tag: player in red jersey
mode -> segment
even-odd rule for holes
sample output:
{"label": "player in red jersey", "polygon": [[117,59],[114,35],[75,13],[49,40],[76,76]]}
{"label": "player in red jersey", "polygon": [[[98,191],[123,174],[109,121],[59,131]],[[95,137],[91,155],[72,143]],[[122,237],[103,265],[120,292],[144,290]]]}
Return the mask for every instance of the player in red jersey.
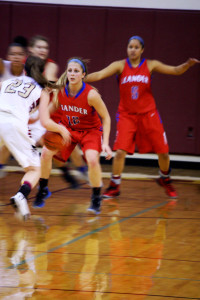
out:
{"label": "player in red jersey", "polygon": [[120,101],[118,109],[118,121],[116,138],[113,149],[116,153],[113,163],[112,170],[112,175],[109,187],[104,194],[104,198],[110,198],[120,195],[120,190],[121,176],[124,166],[126,154],[133,154],[135,149],[135,144],[137,144],[138,150],[141,153],[153,152],[158,154],[159,170],[160,176],[157,182],[164,187],[167,194],[170,198],[176,198],[177,194],[171,183],[170,174],[170,165],[169,150],[166,135],[159,115],[156,106],[154,98],[151,91],[151,73],[156,72],[172,75],[180,75],[187,71],[190,67],[199,62],[198,59],[190,58],[184,63],[178,66],[170,66],[156,60],[151,60],[141,59],[144,49],[144,40],[139,36],[133,36],[128,40],[127,52],[128,58],[119,61],[115,61],[105,68],[97,72],[87,75],[85,79],[86,83],[100,80],[116,74],[119,76],[119,81]]}
{"label": "player in red jersey", "polygon": [[[84,61],[78,58],[72,58],[68,61],[66,71],[63,73],[57,83],[62,86],[61,90],[55,95],[55,99],[51,105],[50,110],[56,110],[59,106],[62,113],[61,124],[65,126],[68,130],[71,138],[71,144],[66,145],[61,152],[48,150],[44,145],[42,152],[41,161],[42,169],[42,173],[40,181],[40,187],[35,202],[36,207],[40,206],[49,195],[48,187],[47,187],[52,165],[52,159],[56,154],[56,157],[64,161],[66,161],[77,144],[80,145],[88,165],[89,180],[92,188],[91,206],[87,209],[97,214],[100,213],[101,199],[100,193],[102,184],[101,173],[101,169],[99,161],[99,155],[101,151],[107,152],[107,159],[112,158],[112,152],[108,144],[110,131],[110,117],[106,107],[98,92],[91,86],[83,82],[83,79],[87,73],[86,65]],[[103,142],[102,139],[102,124],[103,126]]]}
{"label": "player in red jersey", "polygon": [[[56,82],[58,79],[58,66],[55,61],[49,58],[50,46],[48,38],[40,35],[36,35],[31,38],[29,42],[29,46],[28,48],[30,53],[35,56],[39,57],[45,61],[45,67],[44,74],[47,79],[52,82]],[[32,114],[29,125],[31,135],[36,141],[37,145],[43,146],[43,136],[46,130],[41,125],[37,111]],[[67,166],[66,163],[62,163],[57,161],[54,161],[56,167],[60,169],[63,177],[66,182],[69,182],[71,188],[75,189],[79,187],[79,183],[75,176],[71,175]],[[75,148],[70,158],[75,166],[77,170],[83,177],[87,178],[87,168],[83,160],[78,148]],[[54,116],[51,116],[54,121],[56,122],[60,121],[59,110],[58,112],[54,112]]]}
{"label": "player in red jersey", "polygon": [[[58,80],[58,65],[51,59],[49,59],[49,42],[47,38],[43,36],[39,35],[36,35],[30,38],[28,49],[29,53],[41,59],[45,62],[44,75],[46,79],[54,83]],[[46,131],[44,127],[41,124],[39,118],[38,112],[36,110],[30,117],[29,124],[30,134],[32,138],[36,141],[36,145],[38,146],[42,146],[43,144],[43,136]],[[52,92],[49,96],[51,97]]]}
{"label": "player in red jersey", "polygon": [[29,48],[28,46],[29,51],[31,54],[36,56],[39,57],[45,61],[45,72],[44,74],[46,78],[50,81],[56,82],[57,81],[58,65],[53,60],[48,58],[49,52],[49,42],[47,38],[43,36],[39,35],[36,35],[31,38],[29,42]]}

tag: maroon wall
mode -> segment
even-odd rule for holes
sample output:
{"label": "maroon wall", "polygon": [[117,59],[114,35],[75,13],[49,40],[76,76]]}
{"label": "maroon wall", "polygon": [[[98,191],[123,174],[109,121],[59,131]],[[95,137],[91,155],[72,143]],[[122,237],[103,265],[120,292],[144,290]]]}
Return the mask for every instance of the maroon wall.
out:
{"label": "maroon wall", "polygon": [[[0,27],[1,31],[0,40],[0,57],[5,57],[7,46],[16,35],[23,35],[28,38],[36,34],[46,35],[50,40],[51,57],[57,61],[60,67],[60,72],[64,71],[66,60],[72,56],[80,56],[91,60],[89,67],[90,72],[100,69],[112,61],[126,57],[126,47],[128,38],[133,35],[141,35],[145,41],[145,48],[144,57],[160,60],[168,64],[176,65],[182,63],[189,57],[195,57],[200,58],[200,11],[193,11],[142,9],[93,7],[75,6],[0,2]],[[162,117],[169,141],[171,153],[192,154],[200,155],[200,101],[199,97],[200,89],[200,66],[197,65],[179,77],[163,75],[156,73],[153,78],[153,91],[156,99],[157,105]],[[111,144],[113,143],[115,132],[115,115],[119,98],[116,80],[115,76],[94,84],[99,90],[110,112],[112,119]],[[192,136],[188,137],[188,128],[192,128]]]}

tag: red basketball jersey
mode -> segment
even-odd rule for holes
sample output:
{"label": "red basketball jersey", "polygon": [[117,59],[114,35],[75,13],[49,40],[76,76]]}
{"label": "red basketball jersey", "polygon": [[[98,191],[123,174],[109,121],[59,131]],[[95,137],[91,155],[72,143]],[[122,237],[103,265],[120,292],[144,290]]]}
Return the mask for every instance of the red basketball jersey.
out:
{"label": "red basketball jersey", "polygon": [[91,89],[93,89],[91,86],[83,82],[83,86],[76,96],[71,97],[68,92],[67,87],[59,92],[58,97],[62,113],[62,117],[61,121],[66,127],[70,127],[73,130],[79,131],[84,130],[101,129],[101,121],[96,111],[93,107],[88,104],[88,94]]}
{"label": "red basketball jersey", "polygon": [[47,64],[49,62],[56,63],[55,61],[49,58],[47,58],[46,61]]}
{"label": "red basketball jersey", "polygon": [[136,68],[132,67],[130,62],[127,57],[123,71],[119,76],[119,81],[120,101],[118,109],[120,113],[132,114],[136,114],[145,113],[150,111],[156,108],[155,100],[152,94],[151,87],[151,75],[147,66],[147,63],[145,59],[142,60],[140,64]]}

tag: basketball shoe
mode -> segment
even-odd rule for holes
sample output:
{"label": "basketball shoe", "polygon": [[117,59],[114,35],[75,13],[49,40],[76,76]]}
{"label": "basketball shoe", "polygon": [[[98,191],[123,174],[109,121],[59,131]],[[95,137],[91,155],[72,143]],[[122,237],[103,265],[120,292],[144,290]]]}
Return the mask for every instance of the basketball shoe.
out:
{"label": "basketball shoe", "polygon": [[171,178],[169,176],[167,177],[160,177],[157,179],[157,183],[164,188],[166,193],[169,197],[173,199],[176,198],[177,198],[177,194],[175,189],[172,184]]}
{"label": "basketball shoe", "polygon": [[79,183],[75,177],[76,176],[71,175],[69,170],[68,167],[64,166],[65,167],[60,167],[60,169],[62,172],[62,176],[64,180],[70,184],[70,188],[73,189],[78,189],[80,187]]}
{"label": "basketball shoe", "polygon": [[88,209],[87,209],[88,211],[93,213],[96,214],[100,214],[101,202],[101,196],[98,196],[92,195],[91,199],[91,203]]}
{"label": "basketball shoe", "polygon": [[17,194],[10,199],[11,204],[12,204],[16,211],[20,213],[20,214],[23,218],[25,222],[30,216],[30,211],[28,205],[27,200],[24,195],[20,192],[17,193]]}
{"label": "basketball shoe", "polygon": [[51,196],[51,192],[49,190],[47,186],[45,188],[41,189],[39,188],[38,192],[36,196],[36,199],[33,204],[33,208],[41,208],[45,205],[45,201],[43,200],[45,200]]}
{"label": "basketball shoe", "polygon": [[110,185],[109,186],[105,191],[106,192],[104,192],[102,197],[105,198],[113,198],[120,195],[120,191],[119,189],[120,185],[118,184],[116,184],[112,181],[110,181]]}
{"label": "basketball shoe", "polygon": [[80,180],[84,180],[88,182],[89,182],[88,173],[88,168],[87,166],[83,166],[81,167],[77,167],[76,169],[78,172],[79,173],[78,176]]}

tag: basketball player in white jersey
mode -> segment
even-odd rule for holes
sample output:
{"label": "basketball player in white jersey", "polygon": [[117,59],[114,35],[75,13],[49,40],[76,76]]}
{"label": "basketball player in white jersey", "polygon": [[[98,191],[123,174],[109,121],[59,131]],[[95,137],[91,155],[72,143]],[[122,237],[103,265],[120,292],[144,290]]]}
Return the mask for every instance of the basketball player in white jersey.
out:
{"label": "basketball player in white jersey", "polygon": [[0,59],[0,81],[2,82],[11,78],[15,78],[16,76],[20,76],[24,74],[24,64],[26,56],[26,52],[25,48],[21,45],[17,43],[11,43],[8,48],[7,55],[7,60],[4,60]]}
{"label": "basketball player in white jersey", "polygon": [[[6,58],[6,60],[0,59],[0,82],[13,78],[15,78],[24,74],[24,64],[26,57],[26,51],[25,47],[18,43],[14,42],[8,46],[8,48]],[[5,176],[6,173],[3,170],[10,156],[8,149],[4,146],[0,148],[0,178]]]}
{"label": "basketball player in white jersey", "polygon": [[17,193],[11,198],[11,202],[24,219],[25,220],[29,218],[30,213],[26,198],[37,183],[40,176],[40,158],[33,141],[28,135],[28,125],[29,115],[31,111],[39,106],[40,119],[43,126],[49,131],[59,132],[63,137],[67,144],[70,140],[69,132],[63,126],[56,123],[50,119],[48,108],[49,100],[49,94],[44,88],[46,87],[55,88],[55,85],[47,81],[42,74],[44,70],[44,61],[37,57],[30,56],[25,63],[25,69],[27,76],[23,76],[13,79],[7,80],[1,83],[0,106],[0,140],[8,149],[18,162],[23,168],[25,172],[21,182],[21,186]]}

